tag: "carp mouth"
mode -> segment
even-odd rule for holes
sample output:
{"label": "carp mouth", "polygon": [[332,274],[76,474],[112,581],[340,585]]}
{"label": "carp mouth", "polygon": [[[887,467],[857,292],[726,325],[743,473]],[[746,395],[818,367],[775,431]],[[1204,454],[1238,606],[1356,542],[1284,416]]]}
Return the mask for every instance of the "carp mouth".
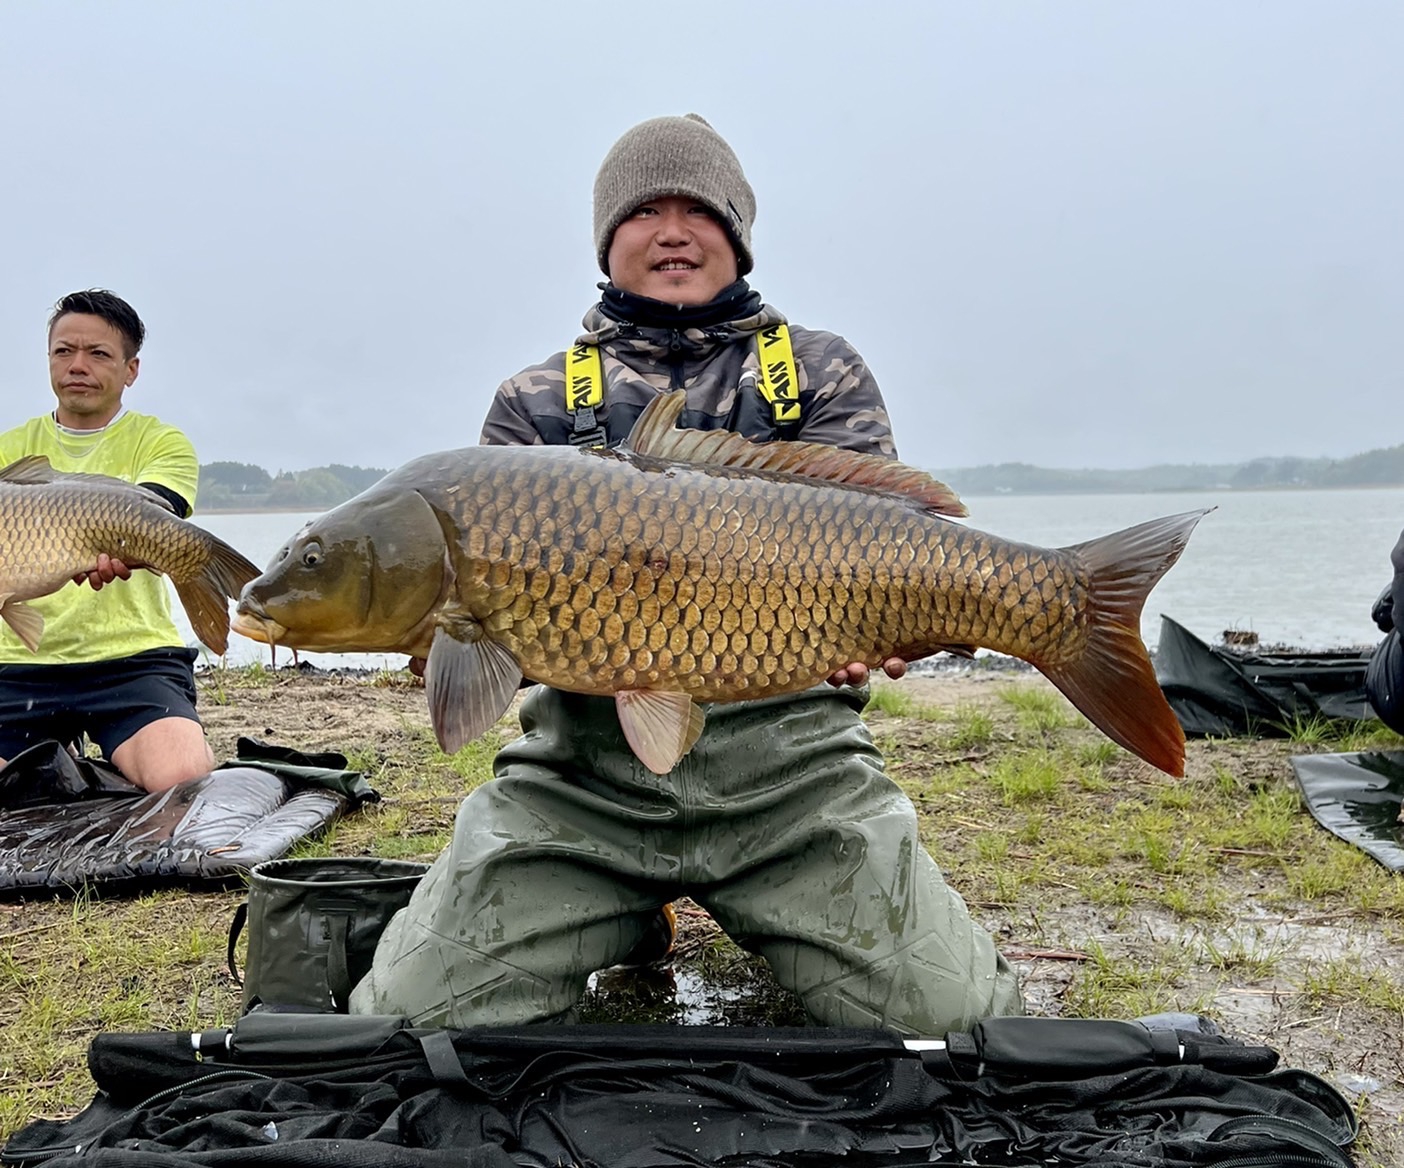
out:
{"label": "carp mouth", "polygon": [[249,600],[242,600],[231,621],[231,630],[249,639],[259,642],[276,645],[288,631],[286,627],[261,612],[254,611],[254,606]]}

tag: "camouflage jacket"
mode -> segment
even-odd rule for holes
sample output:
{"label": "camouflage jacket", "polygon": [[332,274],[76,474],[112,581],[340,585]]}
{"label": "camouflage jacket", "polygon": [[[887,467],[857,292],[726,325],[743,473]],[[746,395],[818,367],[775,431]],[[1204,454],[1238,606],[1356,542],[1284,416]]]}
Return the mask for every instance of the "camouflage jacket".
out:
{"label": "camouflage jacket", "polygon": [[[758,364],[754,334],[786,319],[769,305],[750,316],[710,326],[679,329],[654,328],[613,321],[596,306],[585,316],[583,340],[600,346],[606,399],[595,415],[611,446],[623,440],[648,402],[663,391],[685,389],[688,401],[680,425],[703,430],[730,429],[762,442],[785,436],[895,458],[896,454],[884,401],[875,381],[859,354],[839,335],[790,325],[790,331],[799,385],[801,419],[797,433],[778,435],[769,406],[757,386]],[[566,408],[564,351],[524,370],[499,386],[484,423],[479,442],[486,445],[567,444],[573,429],[573,415]]]}

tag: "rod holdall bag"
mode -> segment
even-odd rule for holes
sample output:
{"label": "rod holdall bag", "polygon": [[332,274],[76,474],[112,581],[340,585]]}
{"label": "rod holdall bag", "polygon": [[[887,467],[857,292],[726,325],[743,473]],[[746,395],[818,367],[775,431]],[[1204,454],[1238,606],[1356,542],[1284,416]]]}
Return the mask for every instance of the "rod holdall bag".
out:
{"label": "rod holdall bag", "polygon": [[[379,937],[393,915],[404,906],[429,866],[419,863],[370,857],[280,859],[259,863],[249,870],[249,894],[233,915],[228,938],[228,964],[233,978],[243,987],[242,1010],[246,1013],[256,1007],[309,1012],[346,1013],[351,989],[368,972]],[[248,939],[245,967],[241,978],[236,962],[236,943],[247,925]]]}

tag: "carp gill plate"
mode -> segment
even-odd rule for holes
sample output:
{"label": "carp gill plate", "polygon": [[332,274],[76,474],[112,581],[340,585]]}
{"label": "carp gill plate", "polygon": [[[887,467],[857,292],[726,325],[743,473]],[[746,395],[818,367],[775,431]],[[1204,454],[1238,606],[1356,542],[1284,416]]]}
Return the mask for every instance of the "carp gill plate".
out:
{"label": "carp gill plate", "polygon": [[652,401],[619,450],[560,447],[474,447],[423,456],[305,526],[243,592],[232,627],[243,636],[300,649],[353,652],[397,651],[428,658],[425,672],[432,724],[442,749],[451,753],[489,728],[506,710],[523,678],[582,694],[614,695],[622,728],[634,752],[653,772],[668,773],[695,742],[704,720],[697,703],[759,698],[809,688],[847,664],[989,648],[1033,663],[1106,735],[1169,774],[1183,773],[1184,733],[1161,692],[1139,633],[1140,612],[1149,591],[1180,554],[1202,511],[1161,519],[1075,546],[1053,550],[1007,541],[949,520],[967,513],[953,492],[921,471],[878,457],[805,442],[756,444],[730,432],[674,429],[685,396],[678,391]]}
{"label": "carp gill plate", "polygon": [[31,652],[37,652],[45,627],[41,613],[23,602],[58,591],[79,573],[94,570],[100,552],[121,560],[131,568],[144,568],[169,576],[201,642],[222,655],[226,650],[229,628],[229,602],[259,571],[254,564],[214,535],[174,515],[167,500],[143,488],[109,476],[56,472],[43,455],[33,455],[0,469],[0,615]]}

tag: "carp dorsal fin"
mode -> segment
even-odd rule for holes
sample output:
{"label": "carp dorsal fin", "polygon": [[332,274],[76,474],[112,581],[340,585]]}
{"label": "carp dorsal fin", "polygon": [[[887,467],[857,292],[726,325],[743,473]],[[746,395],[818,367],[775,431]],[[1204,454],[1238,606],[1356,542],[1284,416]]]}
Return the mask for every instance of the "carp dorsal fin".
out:
{"label": "carp dorsal fin", "polygon": [[111,476],[81,472],[62,472],[54,469],[46,455],[28,455],[0,469],[0,482],[13,485],[34,486],[68,482],[134,493],[144,502],[155,504],[167,512],[175,513],[175,508],[167,499],[143,486]]}
{"label": "carp dorsal fin", "polygon": [[685,404],[685,391],[672,391],[650,400],[621,449],[664,460],[767,471],[862,488],[909,499],[938,514],[963,518],[969,512],[952,489],[922,471],[893,460],[818,443],[797,441],[753,442],[741,435],[726,430],[704,431],[674,428]]}
{"label": "carp dorsal fin", "polygon": [[60,477],[59,472],[54,471],[46,455],[29,455],[15,461],[0,469],[0,482],[27,485],[35,485],[53,482]]}

